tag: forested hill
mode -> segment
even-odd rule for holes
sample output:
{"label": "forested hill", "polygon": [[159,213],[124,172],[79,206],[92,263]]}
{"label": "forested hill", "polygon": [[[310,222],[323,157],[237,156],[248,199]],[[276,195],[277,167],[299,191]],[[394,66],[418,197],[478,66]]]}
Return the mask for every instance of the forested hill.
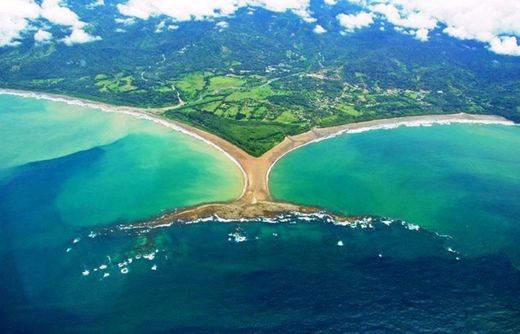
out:
{"label": "forested hill", "polygon": [[[92,1],[75,1],[69,5],[84,21],[89,22],[88,31],[102,38],[98,41],[70,46],[56,40],[36,44],[32,38],[23,39],[19,45],[0,47],[0,87],[42,91],[69,95],[116,104],[144,107],[171,107],[164,115],[189,123],[220,135],[254,155],[260,155],[288,135],[299,133],[315,126],[325,126],[371,119],[419,114],[460,112],[498,114],[520,122],[520,57],[501,56],[487,50],[481,43],[457,40],[440,33],[432,33],[428,42],[421,42],[382,23],[355,32],[345,32],[336,19],[337,14],[357,10],[355,6],[342,4],[332,7],[316,1],[311,7],[313,15],[327,32],[315,33],[315,27],[291,12],[276,13],[260,8],[241,8],[233,16],[204,21],[168,22],[161,16],[145,20],[113,19],[120,16],[114,3],[106,0],[105,5],[93,11],[86,5]],[[52,27],[53,36],[63,34],[62,28]]]}

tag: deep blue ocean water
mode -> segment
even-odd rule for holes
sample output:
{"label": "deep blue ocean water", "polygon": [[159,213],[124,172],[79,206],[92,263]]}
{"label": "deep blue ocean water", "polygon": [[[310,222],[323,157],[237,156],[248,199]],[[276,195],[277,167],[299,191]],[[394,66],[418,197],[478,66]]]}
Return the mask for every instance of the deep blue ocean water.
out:
{"label": "deep blue ocean water", "polygon": [[[389,225],[374,220],[371,228],[339,226],[321,221],[293,223],[291,223],[210,223],[175,226],[141,235],[117,233],[89,238],[87,232],[72,234],[54,243],[37,238],[34,242],[46,245],[22,248],[3,257],[0,292],[5,306],[2,310],[1,320],[3,332],[13,329],[29,332],[50,333],[63,331],[88,332],[271,333],[422,332],[449,333],[455,332],[518,333],[520,314],[520,273],[505,256],[499,254],[467,258],[450,247],[451,240],[422,229],[416,230],[396,221]],[[74,245],[72,237],[82,239]],[[129,271],[122,275],[122,267]]]}

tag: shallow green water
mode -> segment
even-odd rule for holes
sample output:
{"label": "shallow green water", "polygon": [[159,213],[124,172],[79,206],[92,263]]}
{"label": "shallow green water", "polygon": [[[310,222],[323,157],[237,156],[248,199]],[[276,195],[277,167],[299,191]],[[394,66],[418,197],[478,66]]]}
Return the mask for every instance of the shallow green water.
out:
{"label": "shallow green water", "polygon": [[[163,211],[203,202],[228,200],[238,197],[241,191],[242,181],[239,169],[222,154],[212,147],[188,136],[157,125],[149,121],[136,119],[125,115],[112,114],[62,103],[8,96],[0,96],[0,138],[2,145],[0,152],[0,182],[6,184],[22,178],[30,185],[32,174],[47,169],[52,176],[48,176],[49,187],[41,187],[45,191],[55,188],[52,196],[32,192],[26,196],[52,201],[53,206],[63,223],[69,226],[84,226],[111,223],[116,221],[140,219],[159,214]],[[72,164],[73,168],[51,167],[62,164]]]}
{"label": "shallow green water", "polygon": [[468,254],[484,254],[502,250],[516,257],[520,256],[518,245],[520,238],[520,134],[520,128],[494,125],[451,125],[380,130],[342,136],[310,145],[290,153],[275,166],[270,176],[271,191],[276,198],[305,204],[312,204],[349,215],[378,215],[405,220],[441,234],[448,234]]}

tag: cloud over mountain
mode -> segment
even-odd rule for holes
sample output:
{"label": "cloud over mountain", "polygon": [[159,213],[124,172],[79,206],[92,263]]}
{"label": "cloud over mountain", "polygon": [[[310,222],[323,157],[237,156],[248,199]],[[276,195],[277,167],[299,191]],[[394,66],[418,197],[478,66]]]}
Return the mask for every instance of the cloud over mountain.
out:
{"label": "cloud over mountain", "polygon": [[456,38],[466,40],[476,40],[487,44],[490,50],[499,54],[520,55],[520,46],[515,36],[520,36],[520,0],[437,0],[433,1],[417,0],[343,0],[358,5],[363,9],[390,23],[401,30],[413,35],[418,39],[424,41],[428,40],[430,32],[436,28],[441,28],[444,33]]}
{"label": "cloud over mountain", "polygon": [[346,30],[351,32],[358,29],[369,26],[373,23],[373,15],[370,13],[362,12],[354,15],[346,14],[338,14],[337,18],[341,26],[345,28]]}
{"label": "cloud over mountain", "polygon": [[65,6],[58,0],[42,0],[41,5],[32,0],[10,0],[8,1],[0,1],[0,46],[18,44],[17,40],[21,38],[22,33],[29,29],[38,30],[34,37],[37,42],[44,40],[48,40],[52,35],[46,31],[41,29],[39,31],[33,24],[35,21],[43,19],[54,25],[64,26],[71,29],[70,35],[64,38],[63,42],[67,44],[83,43],[93,41],[100,38],[89,34],[84,30],[86,23],[80,20],[76,13]]}
{"label": "cloud over mountain", "polygon": [[236,12],[239,8],[246,7],[261,7],[274,12],[279,12],[292,11],[306,20],[313,21],[308,9],[310,0],[199,0],[195,1],[175,0],[166,1],[162,0],[130,0],[125,3],[118,4],[117,7],[121,14],[142,19],[147,19],[150,17],[164,15],[178,21],[199,20],[230,15]]}
{"label": "cloud over mountain", "polygon": [[[424,41],[428,40],[432,31],[437,28],[443,27],[443,32],[453,37],[460,39],[476,40],[487,44],[490,50],[499,54],[520,55],[520,46],[515,36],[520,36],[520,1],[516,0],[438,0],[432,1],[418,0],[323,0],[325,4],[334,5],[341,1],[359,5],[364,10],[358,13],[344,13],[337,16],[340,25],[348,31],[352,31],[372,25],[376,17],[386,21],[405,33],[412,35],[419,40]],[[169,1],[159,0],[129,0],[125,3],[118,4],[119,12],[126,16],[144,19],[154,16],[166,15],[176,21],[199,20],[231,15],[242,7],[261,7],[276,12],[291,11],[300,16],[306,21],[311,22],[315,21],[309,9],[310,0],[203,0],[195,1],[173,0]]]}
{"label": "cloud over mountain", "polygon": [[[329,6],[334,6],[340,3],[355,5],[356,9],[341,13],[335,18],[344,31],[351,32],[370,26],[379,21],[386,22],[397,30],[410,35],[421,41],[428,41],[433,31],[440,32],[461,40],[474,40],[484,43],[489,50],[498,54],[520,56],[520,0],[376,0],[318,0]],[[306,22],[314,22],[314,32],[321,34],[335,32],[327,22],[316,22],[320,14],[311,11],[311,0],[117,0],[91,0],[85,7],[93,12],[109,5],[114,11],[114,21],[128,25],[140,20],[163,16],[167,20],[178,22],[197,20],[217,19],[235,14],[241,8],[261,8],[278,13],[290,11]],[[86,28],[87,24],[68,6],[74,0],[27,0],[0,0],[0,46],[17,45],[22,38],[33,35],[37,43],[59,37],[50,33],[49,28],[53,26],[65,27],[69,33],[59,41],[69,45],[94,41],[101,38],[91,34]],[[119,26],[118,31],[124,30]]]}

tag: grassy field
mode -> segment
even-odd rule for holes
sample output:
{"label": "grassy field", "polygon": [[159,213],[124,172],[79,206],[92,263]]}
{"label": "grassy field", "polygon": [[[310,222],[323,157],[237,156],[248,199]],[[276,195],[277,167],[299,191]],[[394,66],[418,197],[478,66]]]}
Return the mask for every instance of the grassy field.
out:
{"label": "grassy field", "polygon": [[111,77],[107,75],[103,74],[98,74],[95,78],[96,82],[96,86],[98,87],[100,92],[126,93],[133,91],[137,89],[137,87],[133,85],[134,79],[132,75],[125,75],[122,73],[120,73],[115,76]]}

